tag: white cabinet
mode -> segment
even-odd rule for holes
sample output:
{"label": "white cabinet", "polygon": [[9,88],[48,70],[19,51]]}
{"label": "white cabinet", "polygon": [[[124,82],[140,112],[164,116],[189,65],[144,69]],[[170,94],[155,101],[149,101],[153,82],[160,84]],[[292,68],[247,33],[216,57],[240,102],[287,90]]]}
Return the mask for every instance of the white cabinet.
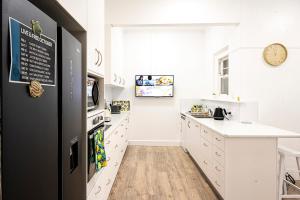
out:
{"label": "white cabinet", "polygon": [[106,153],[107,159],[107,166],[105,167],[97,174],[93,178],[88,184],[95,184],[92,186],[88,185],[88,188],[93,188],[89,191],[88,189],[87,200],[105,200],[108,198],[119,168],[126,150],[128,143],[128,133],[129,115],[121,121],[113,131],[104,138],[104,145]]}
{"label": "white cabinet", "polygon": [[109,60],[107,63],[105,75],[106,84],[107,84],[118,87],[125,87],[126,83],[124,61],[123,29],[119,27],[112,27],[108,26],[106,32],[107,46],[106,50],[107,56],[106,54],[106,59]]}
{"label": "white cabinet", "polygon": [[181,115],[181,127],[180,131],[181,135],[181,145],[185,152],[186,150],[187,152],[187,146],[186,141],[187,143],[186,139],[187,141],[187,123],[188,121],[184,115]]}
{"label": "white cabinet", "polygon": [[57,0],[58,3],[74,18],[83,28],[87,30],[87,5],[88,1],[84,0],[78,0],[75,2],[72,0]]}
{"label": "white cabinet", "polygon": [[105,36],[104,38],[105,33],[104,28],[105,30],[104,13],[104,0],[88,0],[88,17],[87,40],[87,66],[89,74],[93,74],[97,76],[104,77],[105,71],[104,55],[105,45]]}
{"label": "white cabinet", "polygon": [[191,120],[188,120],[187,125],[187,149],[190,154],[194,159],[194,160],[198,162],[200,159],[200,146],[199,144],[201,143],[200,130],[200,125]]}
{"label": "white cabinet", "polygon": [[[277,139],[269,137],[229,137],[219,132],[213,131],[213,129],[206,125],[207,121],[203,120],[204,123],[200,123],[201,121],[189,116],[186,117],[187,124],[186,145],[190,154],[215,188],[225,200],[253,200],[276,199],[277,191]],[[211,125],[219,125],[223,122],[217,122]]]}

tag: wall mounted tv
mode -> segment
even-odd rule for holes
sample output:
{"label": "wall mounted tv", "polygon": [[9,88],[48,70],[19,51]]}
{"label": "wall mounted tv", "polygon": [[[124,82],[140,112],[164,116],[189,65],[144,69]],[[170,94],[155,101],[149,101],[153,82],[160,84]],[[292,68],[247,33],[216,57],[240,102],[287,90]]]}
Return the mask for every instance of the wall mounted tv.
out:
{"label": "wall mounted tv", "polygon": [[135,78],[135,96],[138,97],[173,97],[174,93],[174,75],[136,75]]}

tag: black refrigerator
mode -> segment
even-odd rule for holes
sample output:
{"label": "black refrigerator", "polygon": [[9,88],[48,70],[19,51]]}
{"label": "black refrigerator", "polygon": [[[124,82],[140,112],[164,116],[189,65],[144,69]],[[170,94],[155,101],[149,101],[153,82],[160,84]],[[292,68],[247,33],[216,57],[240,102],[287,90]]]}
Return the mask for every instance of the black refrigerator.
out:
{"label": "black refrigerator", "polygon": [[58,78],[59,86],[59,109],[60,113],[59,126],[59,130],[61,130],[61,138],[60,143],[62,155],[61,156],[62,167],[61,172],[62,182],[62,194],[63,200],[81,200],[86,199],[86,195],[85,191],[86,185],[86,168],[83,166],[86,164],[83,160],[85,154],[83,149],[84,147],[83,143],[84,135],[82,135],[82,95],[83,89],[81,59],[82,51],[80,42],[73,36],[63,28],[58,28],[58,54],[60,55],[58,61],[59,74]]}
{"label": "black refrigerator", "polygon": [[[86,177],[82,159],[84,152],[82,141],[82,91],[83,87],[82,82],[83,73],[81,69],[81,45],[73,36],[62,29],[57,29],[57,23],[27,0],[1,0],[1,72],[0,76],[1,108],[1,183],[2,195],[0,199],[7,200],[81,200],[85,199]],[[32,94],[29,86],[33,78],[37,78],[39,84],[32,84]],[[20,29],[18,34],[13,31],[12,27]],[[17,35],[21,33],[20,41],[16,41]],[[20,50],[15,49],[20,44]],[[34,95],[42,93],[40,97]]]}

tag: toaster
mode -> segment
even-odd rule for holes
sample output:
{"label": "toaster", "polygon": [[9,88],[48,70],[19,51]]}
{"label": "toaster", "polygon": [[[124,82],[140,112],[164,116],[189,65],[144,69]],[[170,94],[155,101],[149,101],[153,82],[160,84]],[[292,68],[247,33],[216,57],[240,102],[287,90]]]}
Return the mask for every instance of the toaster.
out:
{"label": "toaster", "polygon": [[119,105],[111,105],[111,114],[120,114],[121,112],[121,106]]}

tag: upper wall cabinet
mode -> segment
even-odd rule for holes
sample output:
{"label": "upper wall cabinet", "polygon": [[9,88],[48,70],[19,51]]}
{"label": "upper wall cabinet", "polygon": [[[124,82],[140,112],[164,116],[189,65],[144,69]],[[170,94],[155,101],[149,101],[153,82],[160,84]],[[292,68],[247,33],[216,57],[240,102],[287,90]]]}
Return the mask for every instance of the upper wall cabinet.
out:
{"label": "upper wall cabinet", "polygon": [[107,66],[105,79],[106,77],[106,84],[107,84],[118,87],[124,87],[126,83],[126,81],[124,71],[124,55],[123,34],[123,29],[118,27],[107,27],[106,31],[107,41],[107,49],[106,47],[107,53],[107,61],[109,61],[109,63]]}
{"label": "upper wall cabinet", "polygon": [[89,74],[93,74],[102,77],[104,77],[105,70],[104,65],[105,67],[104,60],[104,47],[105,39],[104,34],[105,36],[104,27],[105,29],[104,22],[104,0],[88,0],[88,18],[87,41],[87,66]]}
{"label": "upper wall cabinet", "polygon": [[83,0],[77,0],[75,3],[74,0],[57,0],[57,2],[73,17],[86,31],[87,29],[87,2],[89,1]]}

